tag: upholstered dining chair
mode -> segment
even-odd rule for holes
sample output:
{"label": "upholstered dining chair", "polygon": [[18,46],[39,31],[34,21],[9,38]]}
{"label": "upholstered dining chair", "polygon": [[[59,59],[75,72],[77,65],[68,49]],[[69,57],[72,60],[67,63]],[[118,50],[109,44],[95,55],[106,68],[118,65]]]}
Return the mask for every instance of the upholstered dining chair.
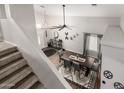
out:
{"label": "upholstered dining chair", "polygon": [[66,73],[66,77],[69,78],[71,77],[72,81],[73,81],[72,68],[72,60],[71,62],[68,58],[64,58],[64,72]]}
{"label": "upholstered dining chair", "polygon": [[69,69],[70,72],[72,69],[72,60],[71,62],[68,58],[64,58],[64,67],[65,69]]}
{"label": "upholstered dining chair", "polygon": [[74,61],[73,62],[74,73],[74,75],[76,71],[80,72],[80,64]]}
{"label": "upholstered dining chair", "polygon": [[80,70],[80,64],[74,61],[73,61],[72,65],[74,70],[74,75],[75,75],[77,80],[80,80],[80,72],[81,68]]}

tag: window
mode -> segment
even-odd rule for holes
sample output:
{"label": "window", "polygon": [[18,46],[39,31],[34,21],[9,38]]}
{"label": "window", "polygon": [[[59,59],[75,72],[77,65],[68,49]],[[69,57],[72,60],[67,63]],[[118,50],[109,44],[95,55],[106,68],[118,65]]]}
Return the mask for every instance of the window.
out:
{"label": "window", "polygon": [[97,40],[97,36],[91,36],[93,35],[89,36],[89,50],[94,51],[98,51],[97,44],[98,46],[97,42],[98,44]]}

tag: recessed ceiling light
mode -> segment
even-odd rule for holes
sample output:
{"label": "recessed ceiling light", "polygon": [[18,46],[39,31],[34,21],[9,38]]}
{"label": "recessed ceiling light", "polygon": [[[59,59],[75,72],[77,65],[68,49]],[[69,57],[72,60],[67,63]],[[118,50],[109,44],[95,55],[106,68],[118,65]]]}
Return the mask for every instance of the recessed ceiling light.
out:
{"label": "recessed ceiling light", "polygon": [[45,6],[40,6],[41,8],[45,8]]}
{"label": "recessed ceiling light", "polygon": [[90,4],[93,6],[97,6],[97,4]]}

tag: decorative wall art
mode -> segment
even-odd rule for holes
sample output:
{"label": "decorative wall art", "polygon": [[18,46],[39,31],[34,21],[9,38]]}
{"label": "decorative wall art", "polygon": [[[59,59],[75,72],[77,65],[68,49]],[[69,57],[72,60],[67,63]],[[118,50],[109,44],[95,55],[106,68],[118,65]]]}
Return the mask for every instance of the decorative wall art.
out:
{"label": "decorative wall art", "polygon": [[65,32],[65,35],[68,36],[68,32]]}
{"label": "decorative wall art", "polygon": [[77,34],[76,32],[76,36],[79,36],[78,32]]}
{"label": "decorative wall art", "polygon": [[66,34],[65,39],[65,40],[69,40],[68,36],[68,32],[65,32],[65,36]]}
{"label": "decorative wall art", "polygon": [[69,39],[66,35],[65,40],[69,40]]}
{"label": "decorative wall art", "polygon": [[[70,37],[70,40],[72,40],[78,36],[80,35],[77,33],[76,34]],[[65,32],[65,40],[69,40],[68,36],[70,34],[67,32]]]}
{"label": "decorative wall art", "polygon": [[115,82],[114,84],[114,88],[117,89],[124,89],[124,85],[119,82]]}
{"label": "decorative wall art", "polygon": [[75,34],[73,37],[74,38],[76,38]]}
{"label": "decorative wall art", "polygon": [[113,77],[113,75],[111,71],[105,70],[103,73],[105,78],[106,77],[108,79],[112,79]]}
{"label": "decorative wall art", "polygon": [[70,36],[70,40],[73,40],[72,36],[71,38]]}

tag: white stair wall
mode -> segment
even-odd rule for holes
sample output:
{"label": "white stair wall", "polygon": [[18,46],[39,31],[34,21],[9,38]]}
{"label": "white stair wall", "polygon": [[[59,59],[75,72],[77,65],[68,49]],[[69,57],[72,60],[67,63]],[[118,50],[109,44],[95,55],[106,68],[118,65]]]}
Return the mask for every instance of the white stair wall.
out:
{"label": "white stair wall", "polygon": [[[36,75],[37,75],[41,82],[43,82],[46,88],[54,89],[56,88],[60,89],[67,88],[71,88],[69,84],[67,83],[63,77],[57,70],[55,67],[45,55],[40,49],[38,45],[35,43],[33,43],[31,38],[37,37],[35,36],[29,37],[29,35],[30,31],[26,33],[23,31],[25,31],[24,28],[20,27],[19,22],[18,24],[18,19],[15,18],[20,18],[20,17],[16,17],[16,15],[12,15],[20,12],[22,14],[28,13],[30,12],[34,12],[33,9],[33,5],[19,5],[19,7],[15,6],[16,5],[11,5],[10,7],[11,7],[10,9],[16,9],[15,11],[11,10],[16,13],[13,13],[11,14],[13,18],[12,19],[9,15],[7,20],[2,20],[1,25],[2,27],[5,40],[11,43],[16,44],[23,55],[27,61],[28,63],[31,67]],[[32,24],[35,24],[35,20],[33,16],[32,18],[33,15],[27,16],[26,15],[23,17],[22,15],[22,18],[24,18],[22,21],[22,25],[24,23],[26,27],[25,21],[23,20],[32,20],[33,17],[33,21],[34,20]],[[6,6],[6,11],[7,9],[9,10],[9,7],[7,4]],[[25,8],[29,8],[27,9],[25,11]],[[23,10],[23,11],[20,10],[24,9]],[[31,27],[29,26],[28,26],[29,28]]]}
{"label": "white stair wall", "polygon": [[[5,42],[0,42],[0,53],[3,55],[0,55],[0,89],[12,89],[10,88],[16,89],[20,88],[21,89],[32,89],[39,88],[39,86],[41,86],[40,88],[44,89],[45,88],[44,84],[39,81],[39,79],[33,71],[31,67],[27,64],[27,62],[21,54],[20,51],[18,51],[17,47],[9,44]],[[11,50],[12,48],[13,50],[13,51]]]}

